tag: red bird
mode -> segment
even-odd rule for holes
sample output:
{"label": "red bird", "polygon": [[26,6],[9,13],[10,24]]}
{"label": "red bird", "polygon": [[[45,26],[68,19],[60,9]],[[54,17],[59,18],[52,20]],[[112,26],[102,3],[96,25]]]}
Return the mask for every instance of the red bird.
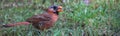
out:
{"label": "red bird", "polygon": [[60,12],[64,11],[62,10],[62,6],[52,6],[50,7],[49,7],[45,13],[32,16],[33,17],[29,18],[24,22],[20,22],[9,24],[3,25],[3,27],[12,27],[22,25],[27,25],[31,23],[34,27],[40,30],[43,30],[48,29],[54,25],[54,24],[58,19],[59,12]]}

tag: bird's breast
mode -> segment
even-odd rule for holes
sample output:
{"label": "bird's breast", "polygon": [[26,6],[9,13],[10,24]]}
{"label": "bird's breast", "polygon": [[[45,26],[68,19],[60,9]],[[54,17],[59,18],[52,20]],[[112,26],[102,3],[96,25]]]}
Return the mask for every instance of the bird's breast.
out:
{"label": "bird's breast", "polygon": [[52,16],[52,21],[55,22],[57,21],[58,17],[58,15],[54,14]]}

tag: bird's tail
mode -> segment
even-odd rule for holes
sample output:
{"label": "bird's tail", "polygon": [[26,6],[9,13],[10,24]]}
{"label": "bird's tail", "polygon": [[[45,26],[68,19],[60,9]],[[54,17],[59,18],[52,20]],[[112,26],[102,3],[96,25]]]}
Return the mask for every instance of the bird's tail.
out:
{"label": "bird's tail", "polygon": [[18,23],[13,23],[2,25],[2,27],[11,27],[23,25],[29,25],[31,23],[27,22],[16,22]]}

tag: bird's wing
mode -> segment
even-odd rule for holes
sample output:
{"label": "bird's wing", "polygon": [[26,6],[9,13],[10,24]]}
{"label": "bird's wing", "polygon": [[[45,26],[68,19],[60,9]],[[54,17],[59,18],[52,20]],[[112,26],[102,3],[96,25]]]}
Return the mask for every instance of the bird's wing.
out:
{"label": "bird's wing", "polygon": [[37,23],[43,21],[50,21],[51,20],[51,16],[49,14],[45,13],[46,14],[41,14],[32,16],[32,17],[27,19],[26,21],[33,23]]}

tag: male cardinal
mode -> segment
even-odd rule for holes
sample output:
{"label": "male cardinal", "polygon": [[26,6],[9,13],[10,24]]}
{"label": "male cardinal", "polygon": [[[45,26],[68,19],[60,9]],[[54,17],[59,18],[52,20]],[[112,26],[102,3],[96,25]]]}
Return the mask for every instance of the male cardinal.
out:
{"label": "male cardinal", "polygon": [[43,30],[48,29],[53,26],[58,19],[59,12],[60,12],[64,11],[62,10],[62,6],[52,6],[48,8],[45,13],[40,14],[36,15],[33,16],[29,18],[24,22],[20,22],[14,23],[3,25],[3,27],[12,27],[22,25],[27,25],[31,23],[34,27],[40,30]]}

